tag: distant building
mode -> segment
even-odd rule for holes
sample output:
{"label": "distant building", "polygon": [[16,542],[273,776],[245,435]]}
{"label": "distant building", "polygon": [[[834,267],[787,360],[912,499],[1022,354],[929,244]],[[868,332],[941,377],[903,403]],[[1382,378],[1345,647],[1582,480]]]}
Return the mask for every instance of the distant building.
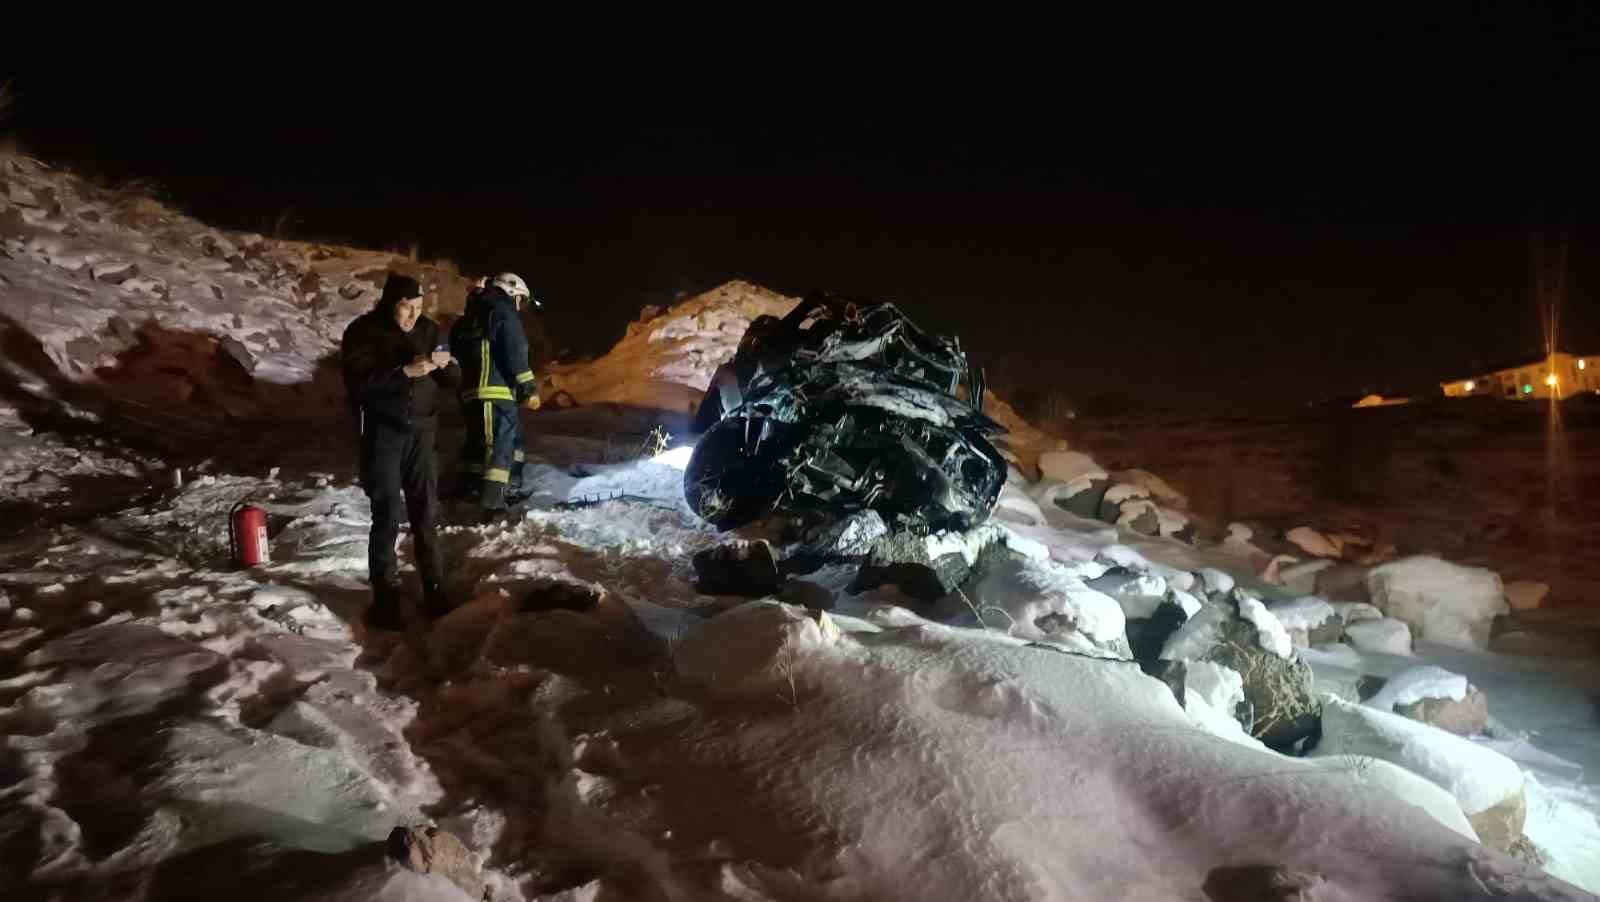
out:
{"label": "distant building", "polygon": [[1560,399],[1587,392],[1600,393],[1600,354],[1584,356],[1559,351],[1546,356],[1495,368],[1479,375],[1440,383],[1446,398],[1490,397],[1511,400]]}

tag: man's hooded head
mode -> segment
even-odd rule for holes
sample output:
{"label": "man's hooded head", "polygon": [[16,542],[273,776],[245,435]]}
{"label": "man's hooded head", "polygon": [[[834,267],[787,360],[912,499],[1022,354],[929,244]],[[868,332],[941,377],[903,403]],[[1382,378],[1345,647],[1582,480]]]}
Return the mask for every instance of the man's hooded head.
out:
{"label": "man's hooded head", "polygon": [[384,285],[377,309],[391,315],[402,331],[409,332],[421,314],[422,298],[423,292],[418,281],[410,277],[395,273],[390,273]]}

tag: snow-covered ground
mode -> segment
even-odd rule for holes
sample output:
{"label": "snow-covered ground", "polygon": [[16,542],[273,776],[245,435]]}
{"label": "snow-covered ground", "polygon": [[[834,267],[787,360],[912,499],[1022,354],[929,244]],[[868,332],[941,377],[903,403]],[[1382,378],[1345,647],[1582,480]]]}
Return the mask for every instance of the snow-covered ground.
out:
{"label": "snow-covered ground", "polygon": [[[480,864],[487,897],[510,900],[1169,900],[1588,899],[1600,883],[1600,742],[1593,703],[1600,672],[1593,662],[1482,651],[1476,623],[1431,643],[1428,627],[1453,616],[1437,588],[1461,577],[1441,561],[1373,596],[1382,609],[1308,601],[1266,580],[1284,556],[1240,538],[1244,551],[1139,534],[1056,503],[1106,478],[1181,509],[1185,499],[1152,474],[1109,474],[1086,458],[1049,457],[1041,482],[1014,473],[996,527],[1010,553],[959,594],[928,604],[886,587],[856,592],[854,568],[833,564],[791,580],[774,596],[752,600],[698,592],[691,557],[728,539],[693,518],[682,502],[683,449],[621,462],[612,435],[553,436],[532,417],[536,509],[513,523],[443,529],[456,610],[436,623],[376,635],[361,628],[370,509],[343,459],[280,479],[213,466],[204,474],[146,476],[151,460],[27,426],[21,414],[1,421],[0,480],[70,497],[86,476],[152,481],[138,504],[13,532],[0,543],[0,879],[4,899],[470,899],[457,882],[404,869],[385,852],[391,829],[431,823],[459,837]],[[129,304],[157,304],[156,323],[239,342],[263,379],[303,385],[373,286],[340,294],[342,308],[260,301],[295,323],[276,344],[193,300],[243,279],[271,282],[235,240],[158,208],[116,208],[60,173],[3,159],[7,222],[32,236],[6,239],[4,311],[66,378],[92,381],[103,328]],[[611,357],[557,375],[556,388],[617,404],[691,399],[752,316],[793,301],[737,283],[638,326]],[[1323,744],[1307,758],[1271,752],[1240,728],[1241,674],[1195,659],[1175,689],[1128,659],[1133,622],[1179,611],[1169,659],[1200,657],[1236,611],[1268,658],[1308,660],[1327,705]],[[1345,623],[1391,614],[1423,626],[1408,655],[1296,645],[1332,611]],[[1466,683],[1488,696],[1491,726],[1463,739],[1392,712],[1414,700],[1464,697]],[[228,565],[227,511],[244,499],[268,511],[273,563],[250,571]],[[1514,800],[1545,867],[1479,843],[1477,829]],[[156,269],[110,273],[124,253],[147,255]],[[168,295],[125,287],[153,272]],[[197,264],[236,257],[253,276]],[[780,540],[781,530],[754,526],[737,537]],[[1396,682],[1359,703],[1372,676]],[[1144,501],[1125,489],[1113,504]]]}
{"label": "snow-covered ground", "polygon": [[[681,509],[676,457],[591,468],[584,478],[542,464],[545,489],[572,497],[619,491],[650,500],[535,512],[512,526],[448,528],[454,590],[468,602],[427,631],[416,625],[403,639],[351,630],[364,600],[366,504],[358,489],[332,478],[280,483],[240,477],[201,477],[153,505],[40,537],[5,560],[0,729],[5,739],[5,882],[41,896],[165,898],[179,885],[221,890],[246,866],[259,892],[330,898],[452,898],[453,885],[405,871],[374,852],[391,828],[433,819],[483,855],[495,898],[876,899],[1182,899],[1248,879],[1303,880],[1317,899],[1467,899],[1501,886],[1530,899],[1584,898],[1530,866],[1472,843],[1355,757],[1293,759],[1213,735],[1204,705],[1179,706],[1169,689],[1128,661],[978,627],[971,616],[940,623],[890,589],[850,595],[847,576],[823,569],[776,599],[748,602],[696,593],[688,557],[720,538]],[[1594,788],[1568,766],[1542,761],[1536,732],[1525,752],[1500,745],[1536,777],[1527,830],[1551,857],[1550,873],[1596,886]],[[1185,573],[1093,533],[1054,528],[1034,535],[1081,568],[1051,562],[1061,580],[1090,578],[1113,560]],[[273,565],[250,572],[226,567],[226,510],[247,497],[273,515]],[[1544,717],[1570,716],[1582,692],[1526,661]],[[1500,698],[1495,656],[1449,649],[1444,664]],[[548,608],[555,583],[588,588],[599,601],[586,611]],[[1006,593],[1061,591],[1015,578],[986,586],[985,605],[1018,606]],[[1532,724],[1533,704],[1499,715],[1504,722]]]}

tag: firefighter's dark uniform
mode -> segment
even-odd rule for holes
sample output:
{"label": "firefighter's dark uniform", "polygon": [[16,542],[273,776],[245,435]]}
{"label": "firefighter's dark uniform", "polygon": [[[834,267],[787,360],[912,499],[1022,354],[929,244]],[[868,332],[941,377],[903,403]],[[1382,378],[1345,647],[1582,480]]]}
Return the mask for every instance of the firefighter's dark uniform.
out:
{"label": "firefighter's dark uniform", "polygon": [[402,504],[411,525],[416,564],[430,610],[447,605],[442,594],[443,562],[434,527],[437,505],[434,451],[440,392],[448,396],[458,385],[459,368],[452,365],[415,380],[403,372],[403,366],[435,349],[440,337],[436,323],[420,316],[408,334],[395,322],[394,309],[398,299],[386,295],[376,308],[353,321],[343,333],[341,363],[348,396],[360,430],[360,461],[362,484],[372,503],[372,523],[369,544],[369,575],[374,594],[374,614],[391,622],[398,617],[399,576],[395,548]]}
{"label": "firefighter's dark uniform", "polygon": [[523,481],[525,450],[519,407],[537,392],[535,377],[529,366],[528,343],[512,297],[492,284],[472,295],[461,318],[450,328],[450,349],[462,368],[459,396],[466,435],[462,459],[463,484],[469,498],[477,487],[481,506],[489,510],[499,510],[527,496]]}

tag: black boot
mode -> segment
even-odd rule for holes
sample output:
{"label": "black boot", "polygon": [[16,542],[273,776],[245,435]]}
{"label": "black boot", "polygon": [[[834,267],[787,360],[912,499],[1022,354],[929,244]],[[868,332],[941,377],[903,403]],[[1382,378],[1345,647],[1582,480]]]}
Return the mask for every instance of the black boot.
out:
{"label": "black boot", "polygon": [[401,614],[399,600],[399,590],[397,586],[380,586],[374,588],[373,600],[365,612],[363,621],[368,630],[381,631],[396,631],[405,629]]}
{"label": "black boot", "polygon": [[430,621],[437,620],[445,616],[453,610],[454,606],[447,595],[440,586],[424,587],[424,611]]}

